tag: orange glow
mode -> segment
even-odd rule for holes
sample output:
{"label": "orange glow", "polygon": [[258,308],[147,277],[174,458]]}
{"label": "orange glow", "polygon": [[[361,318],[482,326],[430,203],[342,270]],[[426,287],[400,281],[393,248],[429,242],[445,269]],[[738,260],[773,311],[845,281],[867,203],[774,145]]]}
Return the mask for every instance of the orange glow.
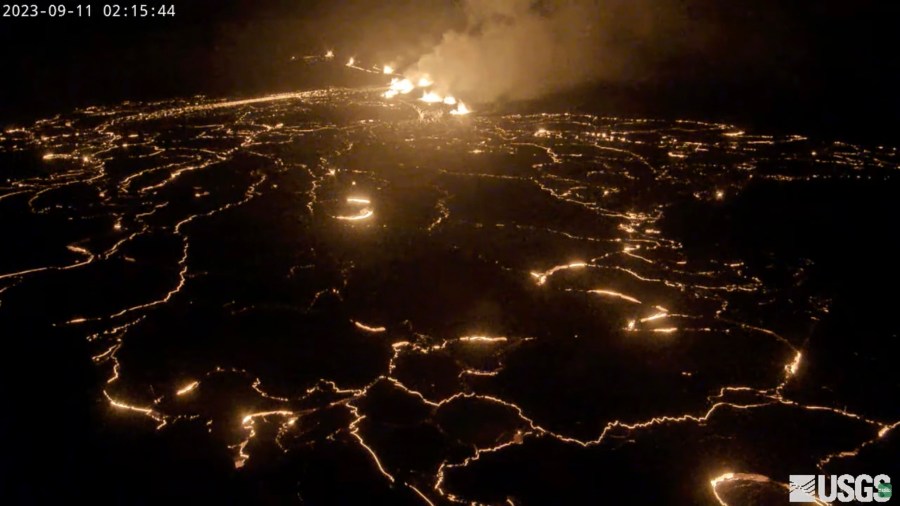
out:
{"label": "orange glow", "polygon": [[353,321],[354,325],[358,328],[367,332],[374,333],[378,333],[385,332],[386,328],[382,326],[377,327],[366,325],[357,321]]}
{"label": "orange glow", "polygon": [[441,96],[433,92],[429,91],[424,93],[420,100],[427,103],[440,103],[444,100]]}
{"label": "orange glow", "polygon": [[411,92],[415,89],[415,85],[408,79],[404,78],[393,78],[390,83],[388,91],[393,91],[400,94],[407,94]]}
{"label": "orange glow", "polygon": [[181,389],[177,390],[176,395],[181,396],[189,393],[196,389],[199,385],[199,381],[194,381],[182,387]]}
{"label": "orange glow", "polygon": [[458,338],[460,341],[467,342],[493,343],[504,342],[508,340],[506,337],[475,336],[474,336],[466,336]]}
{"label": "orange glow", "polygon": [[450,115],[466,115],[472,112],[463,102],[458,102],[456,109],[450,111]]}
{"label": "orange glow", "polygon": [[573,263],[556,266],[544,272],[532,272],[530,273],[532,277],[536,278],[538,286],[546,283],[547,279],[558,271],[563,270],[587,267],[588,264],[584,262],[573,262]]}
{"label": "orange glow", "polygon": [[[335,216],[335,219],[347,221],[359,221],[368,219],[374,215],[374,211],[368,207],[364,207],[355,215],[345,215]],[[371,203],[369,199],[360,197],[350,197],[346,199],[347,203],[356,205],[367,206]]]}
{"label": "orange glow", "polygon": [[630,302],[634,303],[641,304],[641,301],[635,298],[628,295],[613,291],[610,290],[600,289],[589,290],[588,294],[589,293],[596,294],[610,297],[617,298]]}

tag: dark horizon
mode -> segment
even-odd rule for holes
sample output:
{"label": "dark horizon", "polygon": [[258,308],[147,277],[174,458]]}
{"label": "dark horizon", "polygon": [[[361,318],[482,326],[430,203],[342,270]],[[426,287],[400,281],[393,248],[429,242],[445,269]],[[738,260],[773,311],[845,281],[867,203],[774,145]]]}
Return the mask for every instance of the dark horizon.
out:
{"label": "dark horizon", "polygon": [[[92,19],[0,19],[5,78],[0,87],[0,125],[23,124],[56,112],[89,105],[110,105],[125,100],[153,100],[196,94],[218,97],[246,96],[320,86],[325,84],[301,58],[331,49],[374,63],[424,52],[448,29],[462,26],[460,7],[455,1],[399,1],[380,6],[360,1],[334,5],[330,2],[275,0],[226,2],[195,0],[177,3],[178,15],[170,19],[103,19],[95,13]],[[659,4],[680,9],[678,21],[663,19],[666,40],[656,40],[653,35],[617,34],[616,56],[646,62],[625,76],[599,78],[592,83],[573,83],[577,98],[570,97],[559,106],[599,113],[657,117],[693,117],[734,122],[750,128],[775,129],[855,141],[889,142],[897,138],[892,129],[884,130],[879,123],[890,123],[900,118],[896,91],[900,86],[893,25],[900,12],[896,2],[830,0],[800,5],[784,5],[776,0],[729,2],[690,0]],[[691,42],[684,30],[702,33],[703,46]],[[353,84],[352,76],[342,76],[327,84]],[[653,46],[674,48],[659,53]]]}

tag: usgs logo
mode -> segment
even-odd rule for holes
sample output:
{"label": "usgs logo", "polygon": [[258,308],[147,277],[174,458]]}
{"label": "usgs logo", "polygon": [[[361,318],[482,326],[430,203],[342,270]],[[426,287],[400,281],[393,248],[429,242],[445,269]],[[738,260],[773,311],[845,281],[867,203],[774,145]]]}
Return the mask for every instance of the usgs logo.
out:
{"label": "usgs logo", "polygon": [[829,476],[823,475],[790,475],[789,502],[816,502],[820,501],[831,502],[835,501],[846,502],[852,501],[865,502],[887,502],[891,497],[892,490],[889,476],[882,474],[872,477],[868,475],[853,476],[844,474],[839,476],[831,475],[829,481]]}

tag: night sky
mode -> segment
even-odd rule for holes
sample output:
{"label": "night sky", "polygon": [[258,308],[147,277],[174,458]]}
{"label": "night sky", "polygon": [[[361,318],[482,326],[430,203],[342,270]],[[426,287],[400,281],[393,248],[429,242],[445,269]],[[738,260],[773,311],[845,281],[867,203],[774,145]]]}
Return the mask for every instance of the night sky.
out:
{"label": "night sky", "polygon": [[[5,72],[0,91],[0,117],[5,122],[29,119],[78,105],[201,94],[228,96],[297,89],[313,85],[308,68],[290,57],[321,53],[326,48],[375,60],[417,56],[439,41],[443,32],[463,26],[463,16],[457,1],[342,2],[287,0],[180,0],[174,18],[144,20],[103,18],[97,4],[92,19],[0,19]],[[605,19],[603,29],[615,32],[617,57],[628,62],[628,75],[606,75],[591,83],[576,83],[580,93],[567,95],[574,105],[612,112],[688,116],[734,120],[788,129],[817,130],[843,135],[891,138],[865,120],[877,109],[879,117],[897,118],[898,107],[894,95],[898,82],[895,21],[900,10],[895,2],[826,0],[818,2],[672,0],[635,8],[654,11],[663,20],[646,31],[633,27],[633,17]],[[603,60],[602,48],[584,53]]]}

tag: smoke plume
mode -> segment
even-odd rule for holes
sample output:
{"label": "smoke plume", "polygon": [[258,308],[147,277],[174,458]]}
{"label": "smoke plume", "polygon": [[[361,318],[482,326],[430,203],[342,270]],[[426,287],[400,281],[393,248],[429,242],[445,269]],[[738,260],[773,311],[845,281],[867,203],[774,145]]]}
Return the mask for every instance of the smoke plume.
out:
{"label": "smoke plume", "polygon": [[684,46],[698,44],[697,34],[690,34],[682,14],[672,8],[675,3],[646,0],[462,0],[467,23],[464,29],[446,32],[437,46],[417,62],[415,70],[429,75],[445,89],[473,101],[486,102],[502,99],[513,100],[531,98],[588,82],[600,80],[632,80],[641,78],[641,74]]}

